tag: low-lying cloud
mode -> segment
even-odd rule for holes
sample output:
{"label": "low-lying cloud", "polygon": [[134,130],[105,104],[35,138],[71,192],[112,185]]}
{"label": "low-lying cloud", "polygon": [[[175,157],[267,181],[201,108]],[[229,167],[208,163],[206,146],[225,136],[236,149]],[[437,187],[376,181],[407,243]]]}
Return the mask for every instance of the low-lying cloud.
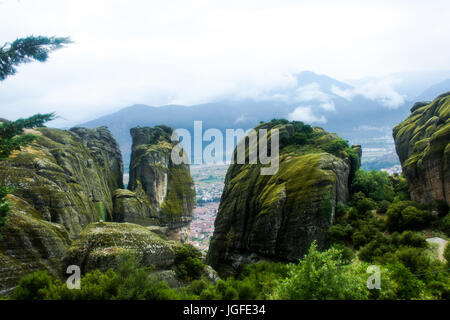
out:
{"label": "low-lying cloud", "polygon": [[320,86],[317,82],[313,82],[297,89],[294,96],[294,101],[303,102],[311,101],[315,101],[319,102],[319,107],[326,111],[335,111],[335,105],[333,101],[331,96],[324,92],[320,90]]}
{"label": "low-lying cloud", "polygon": [[327,120],[323,115],[321,116],[317,116],[313,114],[311,106],[298,106],[293,112],[289,114],[288,119],[290,120],[301,121],[307,123],[321,123],[323,124],[327,122]]}
{"label": "low-lying cloud", "polygon": [[390,109],[395,109],[399,107],[405,103],[405,99],[406,97],[398,93],[393,87],[398,80],[388,79],[383,79],[381,80],[368,82],[360,86],[355,87],[351,89],[342,89],[334,85],[332,86],[331,91],[335,94],[347,100],[351,100],[358,95],[363,97],[377,102],[381,105]]}

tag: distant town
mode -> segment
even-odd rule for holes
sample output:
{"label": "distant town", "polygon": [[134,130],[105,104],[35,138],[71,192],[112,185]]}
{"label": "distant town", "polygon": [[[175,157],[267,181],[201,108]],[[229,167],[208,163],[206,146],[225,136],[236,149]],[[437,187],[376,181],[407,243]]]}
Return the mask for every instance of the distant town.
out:
{"label": "distant town", "polygon": [[191,226],[191,233],[190,240],[191,244],[204,252],[208,250],[209,242],[214,230],[214,224],[222,193],[224,186],[224,181],[228,165],[191,165],[191,174],[194,181],[197,197],[197,206],[194,211],[194,217]]}

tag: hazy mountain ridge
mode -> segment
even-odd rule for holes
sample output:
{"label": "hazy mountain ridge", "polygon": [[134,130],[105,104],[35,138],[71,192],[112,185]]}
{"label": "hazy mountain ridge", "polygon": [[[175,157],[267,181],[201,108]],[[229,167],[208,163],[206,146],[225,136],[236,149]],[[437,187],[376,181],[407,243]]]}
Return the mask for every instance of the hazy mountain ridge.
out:
{"label": "hazy mountain ridge", "polygon": [[[139,104],[127,107],[119,111],[85,123],[80,125],[91,128],[103,125],[107,126],[119,143],[123,154],[125,167],[128,167],[130,157],[131,141],[128,132],[131,127],[138,126],[153,126],[163,124],[176,128],[183,128],[192,132],[194,120],[203,120],[203,130],[214,128],[221,130],[237,128],[249,129],[254,127],[261,121],[268,121],[275,118],[287,118],[291,120],[298,120],[320,126],[329,131],[335,132],[353,143],[359,143],[363,145],[363,149],[372,145],[369,139],[391,136],[390,129],[409,114],[409,103],[405,103],[395,108],[388,108],[379,101],[367,98],[360,94],[352,93],[355,87],[324,75],[319,75],[309,70],[293,76],[297,82],[295,86],[268,92],[258,99],[226,100],[190,106],[176,105],[169,105],[157,107]],[[342,97],[344,92],[352,96]],[[379,128],[386,128],[385,132],[380,132]]]}

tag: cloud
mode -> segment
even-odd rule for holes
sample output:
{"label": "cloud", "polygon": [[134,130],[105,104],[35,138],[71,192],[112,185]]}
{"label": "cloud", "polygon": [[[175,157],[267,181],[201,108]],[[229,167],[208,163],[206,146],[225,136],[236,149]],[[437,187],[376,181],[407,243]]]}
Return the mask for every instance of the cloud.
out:
{"label": "cloud", "polygon": [[333,84],[331,91],[335,94],[343,98],[348,100],[352,100],[356,96],[361,96],[368,99],[376,101],[383,106],[389,109],[395,109],[399,107],[405,103],[406,96],[400,94],[394,89],[394,85],[398,83],[399,80],[390,78],[387,78],[376,81],[371,81],[351,89],[341,89]]}
{"label": "cloud", "polygon": [[247,118],[245,114],[243,114],[237,118],[234,123],[236,124],[244,122],[248,119]]}
{"label": "cloud", "polygon": [[[340,79],[380,75],[403,71],[450,69],[450,41],[441,41],[450,37],[448,23],[449,1],[437,0],[434,5],[421,1],[365,1],[343,0],[339,2],[328,0],[318,2],[308,1],[237,0],[219,1],[194,0],[190,1],[172,0],[165,1],[85,0],[11,0],[1,2],[0,44],[30,35],[70,36],[74,42],[66,48],[52,54],[46,64],[32,63],[18,67],[18,74],[0,83],[0,116],[11,119],[32,115],[33,113],[54,111],[68,120],[60,125],[75,124],[132,104],[163,105],[173,103],[190,105],[232,97],[249,96],[258,98],[269,92],[268,98],[283,99],[288,98],[275,92],[292,85],[292,78],[284,75],[310,69]],[[320,109],[331,112],[335,105],[317,88],[308,85],[296,94],[307,105],[314,105],[305,100],[319,101]],[[403,99],[391,91],[375,86],[368,86],[358,93],[378,99],[389,107],[396,107]],[[425,16],[432,24],[415,23]],[[350,99],[355,93],[347,91],[346,96]]]}
{"label": "cloud", "polygon": [[328,121],[327,120],[323,115],[319,117],[313,114],[311,106],[298,106],[293,112],[289,114],[288,118],[291,120],[300,121],[308,123],[325,123]]}
{"label": "cloud", "polygon": [[355,128],[354,127],[354,131],[370,131],[385,132],[389,132],[393,129],[392,128],[383,126],[380,127],[368,125],[361,125]]}
{"label": "cloud", "polygon": [[294,97],[294,101],[301,102],[314,101],[318,101],[321,108],[326,111],[335,111],[335,106],[331,96],[324,92],[320,90],[320,86],[317,82],[313,82],[309,84],[301,87],[296,90]]}

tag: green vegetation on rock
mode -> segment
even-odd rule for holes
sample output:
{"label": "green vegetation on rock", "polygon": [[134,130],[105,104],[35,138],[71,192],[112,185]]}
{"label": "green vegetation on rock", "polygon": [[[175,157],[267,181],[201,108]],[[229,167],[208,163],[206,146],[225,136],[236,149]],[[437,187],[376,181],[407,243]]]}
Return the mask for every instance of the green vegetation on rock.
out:
{"label": "green vegetation on rock", "polygon": [[[229,267],[238,256],[243,256],[240,264],[255,254],[261,257],[274,257],[281,260],[293,261],[304,255],[313,241],[317,240],[320,246],[323,246],[326,231],[333,221],[336,205],[347,201],[349,194],[348,188],[352,178],[359,165],[359,147],[350,148],[346,142],[334,134],[326,133],[322,128],[313,128],[300,122],[283,120],[272,120],[271,122],[259,124],[254,130],[268,129],[268,143],[270,147],[271,130],[278,129],[280,142],[279,170],[273,175],[260,175],[261,164],[233,164],[229,167],[225,181],[225,186],[216,221],[214,235],[211,242],[207,260],[222,272],[228,272]],[[250,145],[246,143],[246,159],[248,159]]]}
{"label": "green vegetation on rock", "polygon": [[446,93],[441,95],[429,104],[420,104],[411,109],[412,113],[408,118],[393,129],[393,134],[396,146],[396,150],[401,162],[404,173],[410,185],[413,200],[430,203],[437,199],[449,203],[450,196],[450,93]]}

